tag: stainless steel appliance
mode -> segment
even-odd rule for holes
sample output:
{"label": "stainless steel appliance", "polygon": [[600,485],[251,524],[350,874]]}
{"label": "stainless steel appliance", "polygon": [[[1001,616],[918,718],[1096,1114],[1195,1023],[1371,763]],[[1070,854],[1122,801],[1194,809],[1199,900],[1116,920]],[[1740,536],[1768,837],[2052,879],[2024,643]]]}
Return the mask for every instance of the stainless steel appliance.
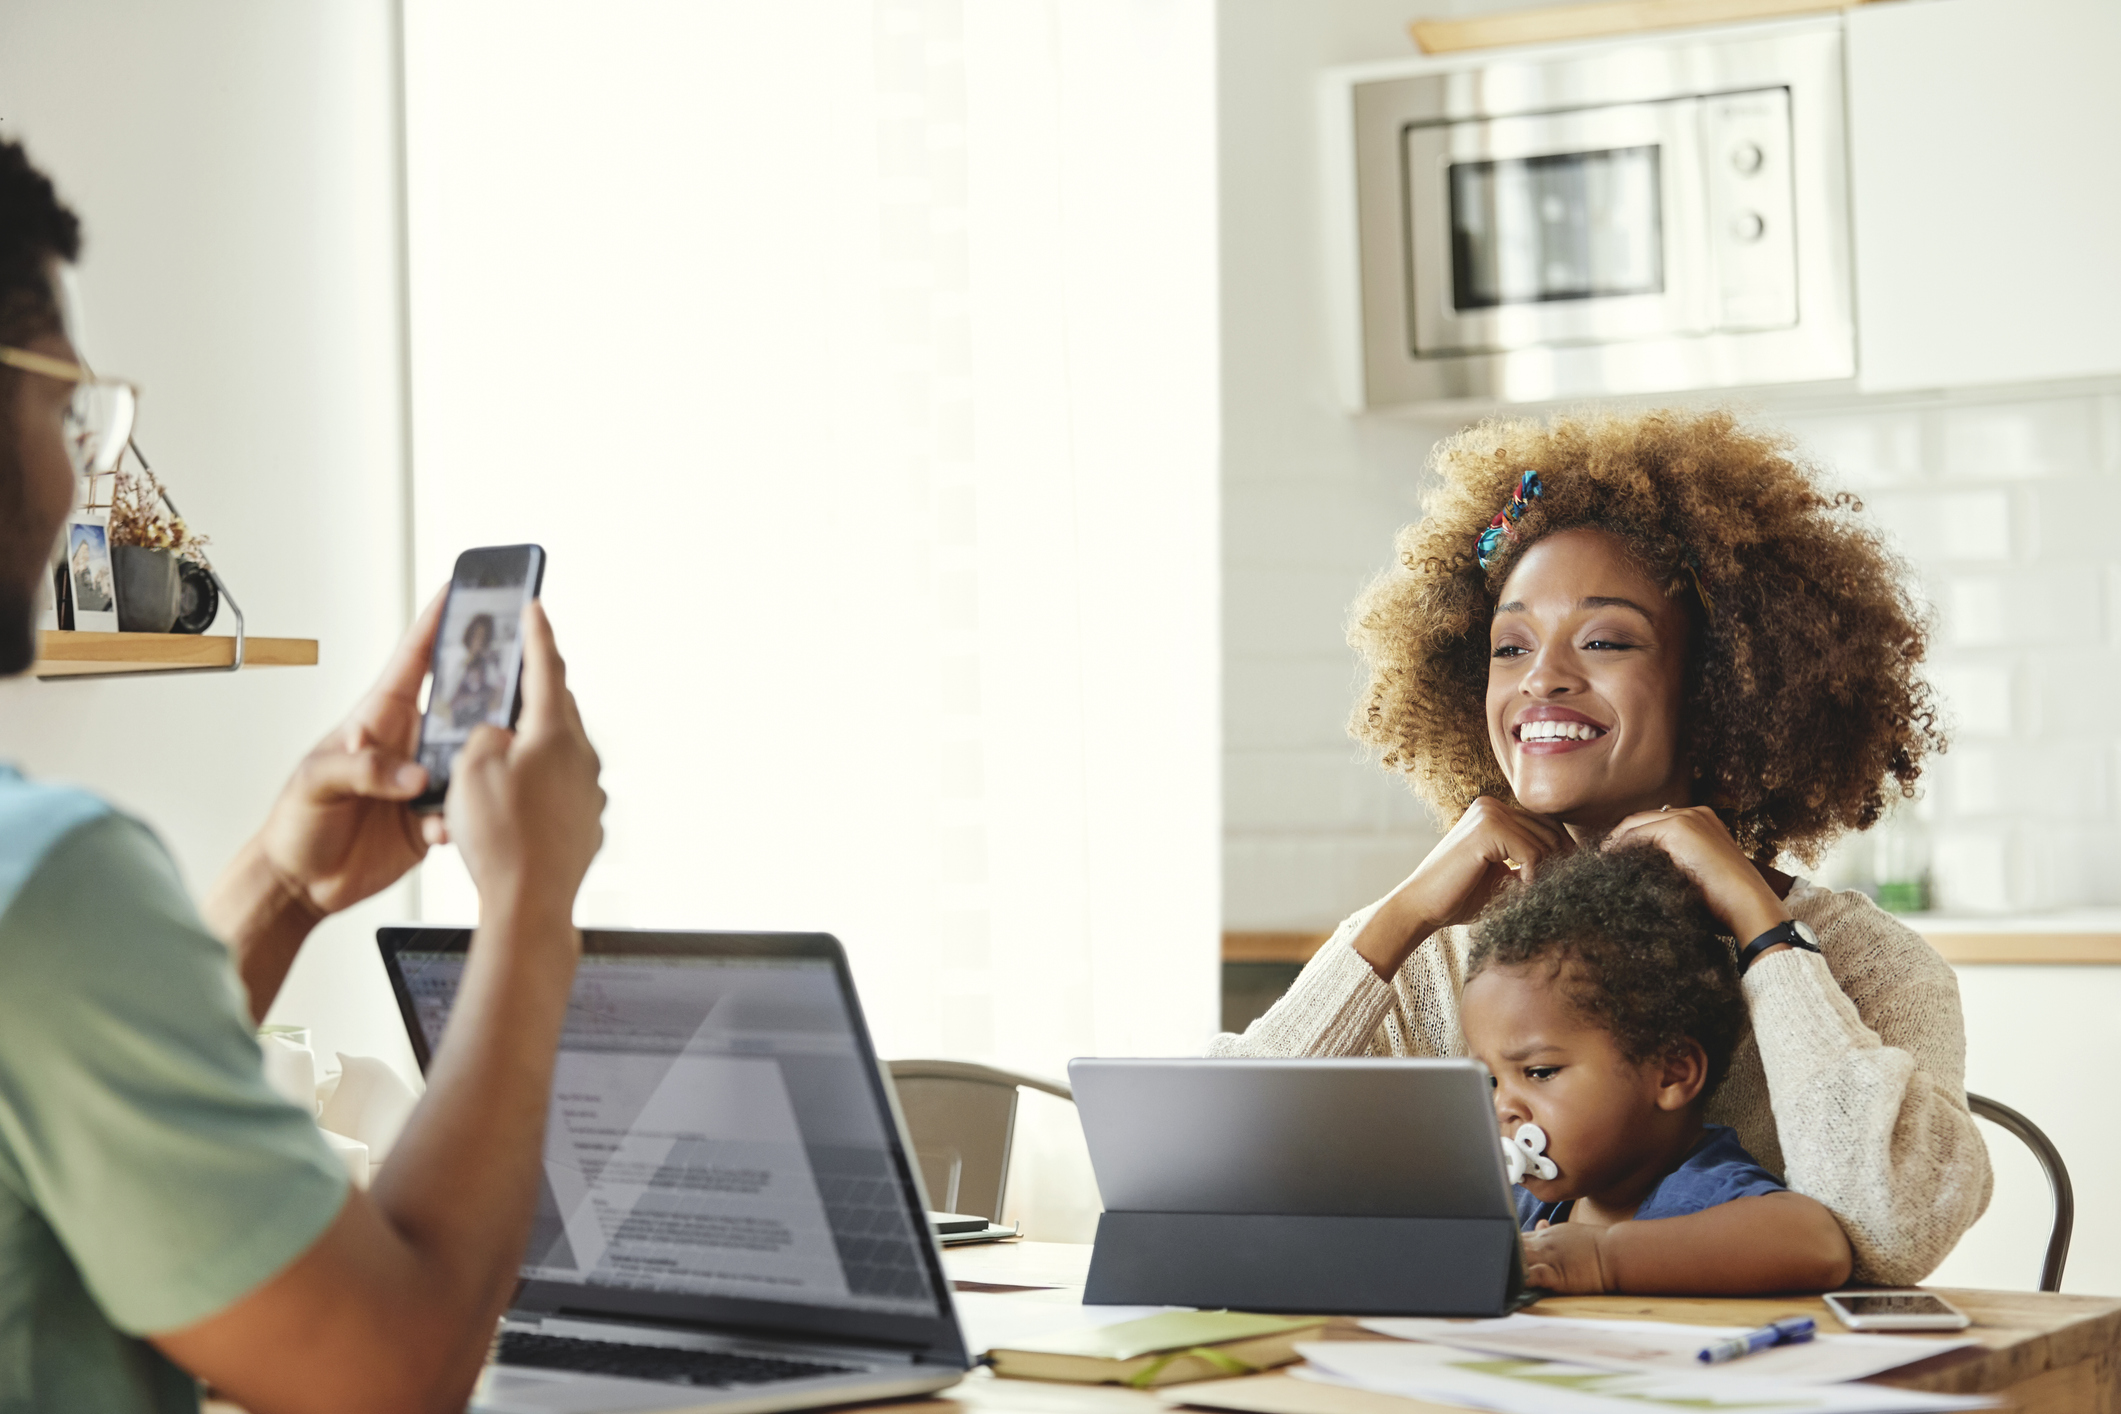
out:
{"label": "stainless steel appliance", "polygon": [[1351,214],[1359,372],[1349,393],[1358,408],[1463,399],[1526,401],[1853,377],[1854,339],[1840,19],[1836,19],[1338,71],[1328,88],[1347,146],[1332,165],[1353,179],[1339,206]]}

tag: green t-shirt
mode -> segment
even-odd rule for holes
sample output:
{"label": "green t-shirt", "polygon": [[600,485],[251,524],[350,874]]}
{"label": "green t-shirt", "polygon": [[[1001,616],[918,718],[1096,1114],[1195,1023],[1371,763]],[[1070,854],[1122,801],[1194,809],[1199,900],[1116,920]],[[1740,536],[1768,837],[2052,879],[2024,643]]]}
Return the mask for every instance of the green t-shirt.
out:
{"label": "green t-shirt", "polygon": [[230,955],[199,921],[164,850],[145,828],[80,793],[33,785],[0,767],[0,1414],[198,1410],[197,1385],[140,1336],[182,1329],[226,1308],[292,1262],[320,1236],[342,1207],[348,1178],[309,1117],[269,1088]]}

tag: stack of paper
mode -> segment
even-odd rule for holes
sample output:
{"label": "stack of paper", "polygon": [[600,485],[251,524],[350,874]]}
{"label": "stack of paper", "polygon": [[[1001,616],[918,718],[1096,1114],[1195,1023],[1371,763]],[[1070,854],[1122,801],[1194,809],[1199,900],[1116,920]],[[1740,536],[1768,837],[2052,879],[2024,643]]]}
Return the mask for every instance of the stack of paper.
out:
{"label": "stack of paper", "polygon": [[1506,1356],[1427,1342],[1305,1342],[1297,1350],[1310,1364],[1294,1373],[1304,1378],[1398,1396],[1509,1414],[1711,1414],[1721,1409],[1744,1414],[1910,1414],[1992,1407],[1997,1400],[1938,1395],[1867,1384],[1805,1383],[1695,1365],[1694,1370],[1603,1367],[1574,1362]]}
{"label": "stack of paper", "polygon": [[1519,1314],[1495,1319],[1469,1321],[1421,1318],[1383,1318],[1363,1321],[1367,1329],[1399,1339],[1449,1345],[1473,1351],[1622,1371],[1655,1370],[1813,1385],[1858,1380],[1974,1343],[1971,1338],[1860,1334],[1821,1334],[1807,1341],[1769,1348],[1724,1364],[1703,1365],[1697,1352],[1741,1332],[1738,1327],[1538,1317]]}

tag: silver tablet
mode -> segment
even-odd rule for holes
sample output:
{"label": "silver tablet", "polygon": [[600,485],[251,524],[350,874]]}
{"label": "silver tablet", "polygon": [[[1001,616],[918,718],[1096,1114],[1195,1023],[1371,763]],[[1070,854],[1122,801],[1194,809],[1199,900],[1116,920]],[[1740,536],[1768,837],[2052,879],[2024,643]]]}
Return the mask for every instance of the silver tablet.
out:
{"label": "silver tablet", "polygon": [[1070,1064],[1070,1078],[1104,1207],[1139,1212],[1503,1219],[1515,1224],[1515,1210],[1502,1158],[1487,1071],[1471,1059],[1078,1059]]}

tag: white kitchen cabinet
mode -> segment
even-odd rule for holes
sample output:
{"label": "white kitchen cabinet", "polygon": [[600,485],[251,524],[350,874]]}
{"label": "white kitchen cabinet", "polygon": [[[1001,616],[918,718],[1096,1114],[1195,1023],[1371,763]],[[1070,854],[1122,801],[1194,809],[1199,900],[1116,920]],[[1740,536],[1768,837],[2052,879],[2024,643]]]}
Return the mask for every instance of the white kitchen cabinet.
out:
{"label": "white kitchen cabinet", "polygon": [[1888,391],[2121,374],[2121,3],[2116,0],[1902,0],[1854,7],[1847,18],[1860,387]]}

